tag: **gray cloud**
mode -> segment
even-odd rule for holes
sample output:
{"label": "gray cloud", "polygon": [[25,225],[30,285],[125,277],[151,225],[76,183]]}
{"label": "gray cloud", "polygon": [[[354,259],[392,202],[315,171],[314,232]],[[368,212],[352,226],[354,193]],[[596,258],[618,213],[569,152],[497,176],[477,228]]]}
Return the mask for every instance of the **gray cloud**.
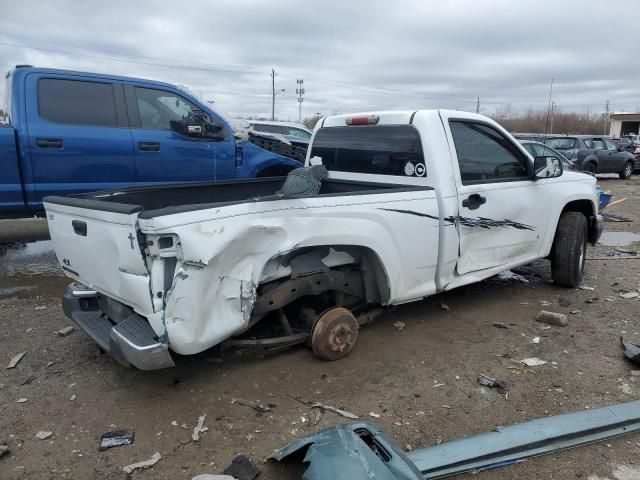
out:
{"label": "gray cloud", "polygon": [[0,69],[7,70],[18,63],[151,78],[189,86],[207,100],[215,100],[217,107],[234,115],[268,115],[270,111],[270,68],[277,68],[277,86],[287,90],[278,96],[277,113],[281,119],[297,119],[296,78],[304,78],[306,91],[302,115],[386,108],[452,108],[474,110],[477,96],[488,113],[509,103],[516,110],[546,106],[550,80],[554,77],[554,99],[562,110],[601,112],[608,98],[613,110],[631,111],[640,107],[639,65],[634,20],[640,15],[640,4],[633,0],[607,1],[453,1],[341,1],[305,2],[282,0],[277,2],[249,1],[131,2],[86,0],[82,2],[4,2],[0,24]]}

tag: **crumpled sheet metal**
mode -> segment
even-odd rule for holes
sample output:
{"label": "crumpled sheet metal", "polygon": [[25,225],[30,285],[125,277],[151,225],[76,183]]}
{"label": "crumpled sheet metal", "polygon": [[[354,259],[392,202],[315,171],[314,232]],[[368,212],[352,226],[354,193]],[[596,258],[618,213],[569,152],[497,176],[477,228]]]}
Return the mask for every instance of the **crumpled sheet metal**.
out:
{"label": "crumpled sheet metal", "polygon": [[[538,419],[505,427],[500,427],[493,431],[416,450],[405,454],[376,427],[365,423],[344,425],[322,431],[299,440],[290,446],[276,452],[269,458],[279,461],[307,447],[304,461],[310,463],[303,476],[303,480],[328,480],[336,478],[348,478],[352,480],[368,480],[372,478],[404,480],[417,479],[436,479],[471,471],[481,471],[514,464],[525,459],[606,440],[618,436],[640,431],[640,400],[591,410]],[[365,429],[371,434],[390,456],[389,462],[375,454],[356,432]]]}

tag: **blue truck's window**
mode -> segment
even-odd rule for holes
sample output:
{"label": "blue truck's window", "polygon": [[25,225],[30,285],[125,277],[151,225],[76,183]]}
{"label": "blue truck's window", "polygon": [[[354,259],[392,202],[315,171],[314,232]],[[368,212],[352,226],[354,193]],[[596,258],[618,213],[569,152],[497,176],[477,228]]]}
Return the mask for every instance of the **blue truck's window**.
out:
{"label": "blue truck's window", "polygon": [[506,137],[492,127],[477,122],[450,121],[450,126],[458,159],[462,184],[481,183],[496,181],[510,181],[529,178],[528,162],[514,144],[509,141]]}
{"label": "blue truck's window", "polygon": [[201,109],[199,109],[178,95],[166,91],[136,87],[135,91],[140,118],[141,128],[155,130],[171,130],[171,121],[185,121],[194,120]]}
{"label": "blue truck's window", "polygon": [[38,81],[38,108],[40,117],[53,123],[90,126],[114,127],[118,126],[114,93],[112,84],[84,81],[44,78]]}
{"label": "blue truck's window", "polygon": [[426,176],[426,169],[420,137],[416,129],[409,125],[384,125],[382,126],[364,126],[330,127],[320,129],[317,133],[312,148],[311,157],[316,156],[320,157],[328,170],[375,174],[403,176]]}

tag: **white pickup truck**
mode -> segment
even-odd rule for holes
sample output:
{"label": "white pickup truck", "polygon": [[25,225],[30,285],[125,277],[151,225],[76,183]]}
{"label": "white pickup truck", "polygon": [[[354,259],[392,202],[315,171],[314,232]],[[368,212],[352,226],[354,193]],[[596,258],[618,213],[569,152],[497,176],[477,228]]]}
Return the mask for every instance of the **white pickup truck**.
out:
{"label": "white pickup truck", "polygon": [[383,112],[325,117],[315,128],[306,161],[321,162],[329,172],[316,193],[301,195],[276,195],[286,177],[195,184],[142,187],[74,196],[44,198],[49,228],[61,266],[76,283],[71,284],[62,301],[66,314],[118,362],[147,370],[173,366],[171,351],[188,356],[216,346],[278,346],[309,342],[318,357],[332,361],[349,353],[356,339],[359,325],[372,317],[363,313],[377,306],[401,304],[490,277],[498,272],[549,257],[555,283],[575,288],[582,280],[587,242],[596,243],[604,225],[598,213],[594,178],[581,172],[564,171],[557,157],[533,157],[497,123],[481,115],[443,110]]}

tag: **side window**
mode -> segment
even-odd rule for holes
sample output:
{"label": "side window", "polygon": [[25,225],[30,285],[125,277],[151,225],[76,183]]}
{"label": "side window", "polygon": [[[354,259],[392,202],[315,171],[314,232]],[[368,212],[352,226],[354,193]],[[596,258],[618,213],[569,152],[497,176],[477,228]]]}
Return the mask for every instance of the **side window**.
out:
{"label": "side window", "polygon": [[462,184],[529,179],[528,162],[515,145],[494,128],[480,123],[460,121],[451,121],[450,126],[458,158]]}
{"label": "side window", "polygon": [[293,127],[289,127],[288,131],[288,135],[293,136],[294,136],[305,139],[310,139],[311,135],[307,132],[298,128]]}
{"label": "side window", "polygon": [[281,134],[285,134],[287,133],[282,126],[277,125],[261,124],[253,124],[253,130],[266,133]]}
{"label": "side window", "polygon": [[601,140],[603,139],[595,138],[591,140],[591,148],[593,149],[600,150],[604,150],[605,148],[604,142]]}
{"label": "side window", "polygon": [[583,149],[584,148],[591,149],[591,141],[589,139],[585,139],[581,141],[584,145]]}
{"label": "side window", "polygon": [[615,152],[617,152],[618,149],[614,142],[609,139],[604,139],[606,146],[607,150]]}
{"label": "side window", "polygon": [[74,125],[106,127],[118,127],[114,90],[112,84],[74,80],[43,78],[38,81],[38,109],[40,117],[52,123]]}
{"label": "side window", "polygon": [[151,89],[136,87],[135,91],[140,118],[141,128],[155,130],[171,130],[171,121],[195,121],[197,115],[201,115],[201,110],[174,93],[160,90]]}
{"label": "side window", "polygon": [[561,160],[563,159],[555,152],[549,148],[547,147],[542,147],[542,151],[541,152],[538,156],[550,157],[557,158]]}

